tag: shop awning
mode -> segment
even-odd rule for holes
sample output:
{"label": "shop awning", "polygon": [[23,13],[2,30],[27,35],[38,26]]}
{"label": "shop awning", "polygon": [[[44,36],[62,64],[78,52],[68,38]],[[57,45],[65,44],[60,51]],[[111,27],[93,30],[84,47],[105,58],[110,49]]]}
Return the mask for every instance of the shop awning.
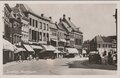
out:
{"label": "shop awning", "polygon": [[24,48],[17,48],[17,50],[13,53],[20,53],[18,52],[26,51]]}
{"label": "shop awning", "polygon": [[42,45],[46,51],[55,51],[56,50],[54,46],[50,45]]}
{"label": "shop awning", "polygon": [[6,51],[14,51],[16,48],[13,44],[8,41],[4,39],[3,40],[3,50]]}
{"label": "shop awning", "polygon": [[55,53],[60,53],[62,52],[56,49],[54,52]]}
{"label": "shop awning", "polygon": [[24,46],[27,50],[28,51],[35,51],[31,48],[33,47],[29,47],[31,46],[29,45],[24,44]]}
{"label": "shop awning", "polygon": [[57,40],[55,39],[51,39],[52,41],[56,41],[57,43]]}
{"label": "shop awning", "polygon": [[41,46],[33,45],[29,45],[34,49],[43,49]]}
{"label": "shop awning", "polygon": [[60,41],[65,42],[67,41],[64,39],[60,39]]}
{"label": "shop awning", "polygon": [[66,50],[67,52],[72,54],[77,53],[79,53],[77,49],[75,48],[66,48]]}

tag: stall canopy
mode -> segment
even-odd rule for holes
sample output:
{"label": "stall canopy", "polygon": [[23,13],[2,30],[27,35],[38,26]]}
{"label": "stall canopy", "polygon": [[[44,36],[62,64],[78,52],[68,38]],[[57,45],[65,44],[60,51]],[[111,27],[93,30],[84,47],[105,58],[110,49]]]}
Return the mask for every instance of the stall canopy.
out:
{"label": "stall canopy", "polygon": [[14,51],[16,48],[16,46],[15,46],[11,43],[8,41],[4,39],[3,40],[3,51]]}
{"label": "stall canopy", "polygon": [[79,53],[77,49],[75,48],[66,48],[67,52],[71,54],[74,54]]}
{"label": "stall canopy", "polygon": [[55,53],[60,53],[62,52],[56,49],[54,52]]}
{"label": "stall canopy", "polygon": [[25,47],[27,51],[35,51],[31,48],[33,47],[29,47],[31,46],[29,45],[24,44],[23,46]]}
{"label": "stall canopy", "polygon": [[17,51],[16,49],[14,53],[18,53],[23,51],[27,51],[23,48],[17,48]]}
{"label": "stall canopy", "polygon": [[33,45],[29,45],[34,49],[43,49],[41,46]]}
{"label": "stall canopy", "polygon": [[54,46],[50,45],[42,45],[46,51],[55,51],[56,50]]}

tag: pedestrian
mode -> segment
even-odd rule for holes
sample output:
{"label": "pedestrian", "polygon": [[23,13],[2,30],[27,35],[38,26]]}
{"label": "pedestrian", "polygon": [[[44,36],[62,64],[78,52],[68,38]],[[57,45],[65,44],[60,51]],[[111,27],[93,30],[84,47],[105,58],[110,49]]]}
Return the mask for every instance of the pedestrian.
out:
{"label": "pedestrian", "polygon": [[21,60],[21,56],[22,55],[18,54],[18,59],[19,63]]}
{"label": "pedestrian", "polygon": [[27,60],[30,60],[29,54],[27,57]]}
{"label": "pedestrian", "polygon": [[111,66],[112,62],[112,53],[110,52],[108,52],[108,64],[110,64]]}
{"label": "pedestrian", "polygon": [[97,60],[97,64],[101,64],[101,57],[98,51],[97,57],[98,59]]}
{"label": "pedestrian", "polygon": [[15,58],[17,63],[19,60],[19,54],[16,54]]}
{"label": "pedestrian", "polygon": [[106,66],[108,64],[108,60],[107,53],[108,52],[104,51],[103,56],[103,61]]}
{"label": "pedestrian", "polygon": [[33,58],[32,55],[29,55],[30,60],[34,59]]}
{"label": "pedestrian", "polygon": [[36,54],[35,58],[38,62],[39,59],[38,54]]}
{"label": "pedestrian", "polygon": [[116,59],[117,59],[115,54],[113,54],[113,65],[117,64],[116,63]]}

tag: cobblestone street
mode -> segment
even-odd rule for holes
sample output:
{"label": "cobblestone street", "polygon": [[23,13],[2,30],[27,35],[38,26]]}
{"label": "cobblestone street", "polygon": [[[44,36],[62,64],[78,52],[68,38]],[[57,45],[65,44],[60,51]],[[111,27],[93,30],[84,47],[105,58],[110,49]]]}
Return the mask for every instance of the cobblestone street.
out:
{"label": "cobblestone street", "polygon": [[78,65],[82,67],[80,68],[69,68],[68,62],[69,63],[70,63],[74,61],[80,61],[82,64],[82,62],[87,60],[87,58],[78,58],[80,59],[72,58],[69,59],[65,58],[60,58],[58,59],[50,60],[52,59],[42,60],[37,61],[35,60],[30,61],[18,62],[14,62],[6,64],[5,63],[3,70],[4,68],[4,73],[2,74],[11,75],[95,75],[93,74],[98,75],[107,75],[116,74],[117,71],[115,70],[108,70],[94,69],[93,67],[93,69],[85,67],[83,64]]}

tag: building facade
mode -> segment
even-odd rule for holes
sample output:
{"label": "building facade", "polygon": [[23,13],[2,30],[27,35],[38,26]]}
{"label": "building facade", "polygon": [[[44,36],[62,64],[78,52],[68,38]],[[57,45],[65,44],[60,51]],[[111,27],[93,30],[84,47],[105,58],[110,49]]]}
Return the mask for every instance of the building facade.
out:
{"label": "building facade", "polygon": [[100,36],[95,36],[90,42],[90,51],[99,51],[100,55],[101,53],[102,55],[105,50],[107,53],[111,51],[112,51],[116,52],[117,44],[116,45],[117,39],[117,37],[115,36],[107,36],[109,37],[102,36],[98,35]]}
{"label": "building facade", "polygon": [[43,14],[40,15],[42,16],[39,16],[31,12],[28,13],[30,26],[29,29],[29,40],[30,42],[34,42],[42,44],[48,44],[46,43],[50,41],[49,35],[50,35],[49,23],[50,24],[49,22],[50,20],[46,18],[45,19]]}
{"label": "building facade", "polygon": [[75,26],[72,22],[70,17],[67,18],[69,19],[66,19],[66,15],[64,13],[63,17],[64,18],[60,20],[60,24],[65,28],[67,33],[66,36],[66,40],[67,44],[66,47],[76,48],[79,52],[80,53],[82,53],[82,46],[83,42],[82,44],[83,40],[83,34],[78,27]]}
{"label": "building facade", "polygon": [[[65,51],[66,48],[71,48],[71,50],[76,49],[79,51],[79,54],[82,50],[83,35],[82,32],[72,23],[70,18],[66,19],[65,15],[64,14],[62,20],[60,17],[59,23],[55,23],[52,21],[52,17],[48,17],[44,16],[44,14],[39,15],[33,12],[30,8],[23,4],[16,4],[16,6],[15,7],[11,7],[7,4],[5,4],[4,13],[4,27],[3,38],[4,38],[9,41],[18,48],[23,48],[22,51],[27,52],[25,53],[29,52],[28,55],[31,51],[31,54],[35,54],[34,53],[38,55],[43,53],[39,53],[41,52],[47,52],[49,56],[49,50],[53,56],[56,49],[56,53],[61,53],[59,52],[65,53],[66,49]],[[51,49],[47,50],[48,47],[51,47]],[[18,53],[19,51],[15,52]],[[27,54],[26,58],[28,56]],[[57,51],[58,50],[60,51]]]}
{"label": "building facade", "polygon": [[9,41],[11,42],[12,36],[11,38],[12,34],[11,31],[12,27],[10,19],[11,15],[11,12],[12,10],[8,4],[5,4],[4,9],[4,14],[3,21],[4,19],[4,24],[3,37],[4,38]]}
{"label": "building facade", "polygon": [[50,18],[50,44],[55,47],[56,47],[57,50],[58,42],[58,36],[57,38],[58,33],[57,35],[58,31],[57,26],[55,24],[54,22],[53,24],[52,17],[48,17]]}
{"label": "building facade", "polygon": [[[56,22],[57,29],[58,27],[58,33],[57,31],[58,36],[57,34],[58,42],[58,50],[62,52],[66,51],[65,50],[66,44],[66,31],[60,22],[58,25]],[[60,20],[61,22],[61,19]]]}
{"label": "building facade", "polygon": [[20,4],[16,4],[16,5],[17,6],[13,7],[15,14],[14,12],[14,16],[16,13],[16,16],[19,16],[19,20],[22,22],[21,27],[21,44],[28,43],[29,37],[29,20],[27,16],[24,12],[22,6],[24,5]]}

